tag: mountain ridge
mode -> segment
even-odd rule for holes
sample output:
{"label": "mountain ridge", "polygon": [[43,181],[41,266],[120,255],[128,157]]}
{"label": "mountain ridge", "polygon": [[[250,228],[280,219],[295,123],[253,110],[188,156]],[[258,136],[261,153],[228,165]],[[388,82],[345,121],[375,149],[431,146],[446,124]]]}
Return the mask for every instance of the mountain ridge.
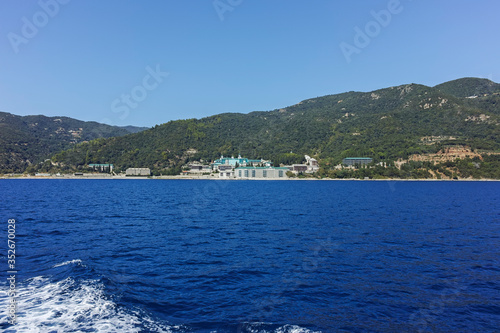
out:
{"label": "mountain ridge", "polygon": [[487,94],[498,93],[500,92],[500,84],[494,82],[488,79],[474,78],[468,77],[450,81],[434,86],[434,88],[454,96],[463,98],[470,97]]}
{"label": "mountain ridge", "polygon": [[105,138],[133,133],[144,129],[138,127],[118,127],[91,121],[83,121],[63,116],[56,116],[50,117],[42,115],[33,115],[21,116],[6,112],[0,112],[0,173],[24,171],[29,165],[50,157],[55,153],[68,148],[72,145],[99,138]]}
{"label": "mountain ridge", "polygon": [[[170,121],[140,132],[123,136],[97,139],[75,145],[70,149],[56,153],[52,158],[50,165],[29,170],[47,170],[54,166],[68,170],[85,170],[88,163],[113,163],[117,171],[132,167],[149,167],[156,173],[178,173],[182,165],[193,160],[213,161],[221,155],[242,155],[251,158],[263,158],[272,160],[277,164],[301,163],[304,154],[314,156],[320,160],[324,169],[330,169],[341,162],[342,158],[356,156],[372,157],[375,161],[393,164],[396,160],[407,159],[414,154],[435,154],[448,145],[462,145],[476,151],[500,151],[499,133],[500,113],[500,85],[485,79],[464,78],[451,81],[432,87],[414,83],[379,89],[369,92],[348,92],[307,99],[293,105],[268,111],[255,111],[248,113],[224,113],[202,118]],[[471,91],[480,94],[473,98],[468,98]]]}
{"label": "mountain ridge", "polygon": [[[89,163],[114,163],[118,170],[130,167],[149,167],[160,172],[179,167],[190,160],[213,160],[222,155],[242,155],[254,158],[270,159],[278,163],[299,162],[304,154],[315,156],[328,165],[336,165],[346,156],[369,156],[378,162],[409,158],[413,154],[437,153],[446,144],[464,144],[476,150],[499,150],[500,144],[498,98],[495,83],[491,84],[492,92],[473,99],[461,97],[467,90],[460,88],[465,82],[473,88],[475,81],[478,87],[473,89],[483,92],[484,80],[467,78],[451,81],[437,88],[418,84],[409,84],[380,89],[369,92],[350,92],[328,95],[304,100],[294,105],[269,111],[255,111],[247,114],[227,113],[202,118],[171,121],[133,135],[87,143],[53,156],[54,162],[75,167],[83,167]],[[422,142],[427,137],[449,138],[431,144]]]}

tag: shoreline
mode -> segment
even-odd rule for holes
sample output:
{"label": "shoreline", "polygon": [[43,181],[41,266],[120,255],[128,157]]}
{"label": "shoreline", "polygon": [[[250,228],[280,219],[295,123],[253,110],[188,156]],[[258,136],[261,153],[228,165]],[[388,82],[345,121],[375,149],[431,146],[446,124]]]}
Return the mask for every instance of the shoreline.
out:
{"label": "shoreline", "polygon": [[346,179],[336,178],[324,178],[320,179],[316,178],[259,178],[255,179],[251,178],[245,179],[231,179],[206,176],[152,176],[148,177],[132,176],[107,176],[99,175],[77,176],[72,175],[50,176],[21,176],[1,176],[0,179],[12,179],[63,180],[196,180],[237,181],[247,180],[256,181],[426,181],[430,182],[434,181],[439,182],[443,181],[448,182],[458,182],[462,181],[473,182],[498,182],[500,179],[404,179],[398,178],[376,179],[362,179],[350,178]]}

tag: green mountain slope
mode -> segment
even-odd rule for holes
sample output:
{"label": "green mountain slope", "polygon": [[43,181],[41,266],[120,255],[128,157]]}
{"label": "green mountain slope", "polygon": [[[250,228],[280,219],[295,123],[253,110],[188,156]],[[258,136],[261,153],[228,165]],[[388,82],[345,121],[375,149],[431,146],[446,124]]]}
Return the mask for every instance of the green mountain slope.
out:
{"label": "green mountain slope", "polygon": [[124,128],[102,124],[95,122],[87,122],[65,117],[47,117],[39,115],[35,116],[19,116],[4,112],[0,112],[0,173],[17,172],[23,172],[30,164],[39,162],[55,153],[68,148],[75,144],[100,138],[106,138],[125,135],[141,129],[136,127]]}
{"label": "green mountain slope", "polygon": [[[66,166],[81,167],[89,163],[114,163],[118,170],[130,167],[147,167],[160,171],[179,166],[190,160],[213,160],[222,154],[271,159],[277,163],[299,162],[304,154],[316,156],[328,165],[338,164],[343,157],[354,156],[374,157],[375,161],[393,161],[399,158],[406,158],[412,154],[436,152],[447,144],[465,144],[475,149],[500,150],[500,118],[496,91],[498,84],[480,79],[463,79],[432,87],[414,84],[388,88],[366,93],[352,92],[309,99],[287,108],[265,112],[254,112],[247,114],[221,114],[207,118],[173,121],[139,133],[117,138],[101,139],[80,145],[54,156],[53,160]],[[477,89],[484,95],[474,99],[462,97]],[[484,87],[493,87],[488,94]]]}
{"label": "green mountain slope", "polygon": [[500,85],[487,79],[469,78],[463,78],[444,83],[439,85],[435,86],[435,88],[447,94],[462,98],[474,96],[479,96],[490,95],[496,93],[500,93]]}

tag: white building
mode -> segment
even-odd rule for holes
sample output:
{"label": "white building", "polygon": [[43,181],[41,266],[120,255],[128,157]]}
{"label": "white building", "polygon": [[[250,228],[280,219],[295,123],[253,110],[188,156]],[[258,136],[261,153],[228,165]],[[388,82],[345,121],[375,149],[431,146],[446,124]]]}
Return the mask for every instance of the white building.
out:
{"label": "white building", "polygon": [[126,171],[126,176],[150,176],[151,174],[151,172],[149,168],[128,168]]}
{"label": "white building", "polygon": [[285,167],[239,167],[234,170],[235,178],[242,179],[285,179],[289,177],[285,174],[289,169]]}
{"label": "white building", "polygon": [[313,173],[318,171],[319,169],[319,164],[317,160],[307,155],[305,155],[306,162],[307,168],[306,173]]}
{"label": "white building", "polygon": [[229,170],[226,170],[219,172],[219,178],[226,179],[234,179],[235,177],[235,171],[231,169],[227,169]]}
{"label": "white building", "polygon": [[188,173],[191,174],[196,174],[211,173],[212,171],[212,170],[209,165],[203,165],[198,163],[194,163],[188,165],[190,169],[189,169]]}

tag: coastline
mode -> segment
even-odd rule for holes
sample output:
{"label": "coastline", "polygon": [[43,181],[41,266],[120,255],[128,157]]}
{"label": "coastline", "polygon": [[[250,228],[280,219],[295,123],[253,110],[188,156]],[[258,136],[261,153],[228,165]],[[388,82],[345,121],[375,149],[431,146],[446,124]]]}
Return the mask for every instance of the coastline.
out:
{"label": "coastline", "polygon": [[13,179],[64,180],[205,180],[228,181],[240,181],[244,180],[259,181],[342,181],[406,181],[449,182],[458,182],[462,181],[473,182],[498,182],[500,179],[404,179],[398,178],[376,179],[366,179],[348,178],[344,179],[338,178],[287,178],[285,179],[281,178],[235,179],[231,179],[208,176],[152,176],[148,177],[132,176],[108,176],[100,174],[91,174],[84,176],[65,175],[57,176],[27,176],[23,175],[13,176],[0,176],[0,179]]}

